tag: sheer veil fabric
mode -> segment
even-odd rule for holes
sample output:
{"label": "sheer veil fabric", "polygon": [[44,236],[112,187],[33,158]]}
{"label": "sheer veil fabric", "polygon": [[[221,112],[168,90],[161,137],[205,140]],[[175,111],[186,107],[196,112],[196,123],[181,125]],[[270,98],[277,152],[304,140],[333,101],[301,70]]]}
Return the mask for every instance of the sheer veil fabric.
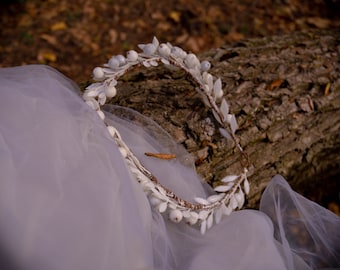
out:
{"label": "sheer veil fabric", "polygon": [[[335,269],[340,267],[340,219],[329,211],[295,193],[281,176],[275,176],[262,196],[260,211],[244,210],[233,213],[202,235],[197,227],[191,227],[184,223],[174,225],[167,217],[153,210],[140,186],[131,175],[105,126],[96,113],[81,100],[78,87],[71,81],[50,67],[38,65],[0,69],[0,246],[2,253],[17,269],[37,270],[150,269],[191,269],[195,270],[218,269]],[[118,129],[127,144],[142,162],[166,186],[189,201],[198,196],[203,197],[213,192],[196,174],[190,155],[153,121],[129,109],[113,106],[105,106],[107,121]],[[170,161],[158,160],[146,157],[144,152],[174,151],[178,158]],[[0,269],[11,269],[8,265]]]}

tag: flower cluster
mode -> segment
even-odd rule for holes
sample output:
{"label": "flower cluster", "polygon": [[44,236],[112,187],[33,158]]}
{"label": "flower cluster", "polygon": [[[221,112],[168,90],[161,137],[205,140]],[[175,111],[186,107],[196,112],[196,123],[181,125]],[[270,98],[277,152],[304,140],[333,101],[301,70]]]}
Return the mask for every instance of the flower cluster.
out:
{"label": "flower cluster", "polygon": [[[229,112],[229,105],[223,96],[222,83],[221,79],[215,78],[208,71],[212,65],[207,61],[200,61],[195,54],[186,52],[182,49],[169,43],[160,43],[155,37],[151,43],[137,45],[143,51],[139,53],[133,50],[128,51],[126,55],[115,55],[105,64],[101,67],[96,67],[93,71],[93,77],[96,82],[87,87],[83,95],[85,102],[97,112],[105,123],[105,116],[100,107],[117,94],[116,84],[119,78],[134,66],[142,65],[147,68],[161,63],[178,67],[186,72],[197,86],[196,90],[201,96],[204,103],[212,110],[214,117],[220,125],[219,130],[222,136],[233,141],[242,154],[244,153],[236,138],[235,133],[238,127],[235,116]],[[243,170],[240,174],[226,176],[221,180],[224,184],[214,188],[217,193],[207,198],[196,198],[194,204],[180,198],[170,190],[160,184],[156,177],[143,166],[124,142],[118,131],[112,126],[107,125],[108,130],[118,146],[129,168],[143,188],[149,199],[150,203],[161,213],[167,212],[170,219],[177,224],[183,220],[190,225],[199,224],[202,235],[215,223],[219,223],[223,215],[229,215],[233,210],[242,208],[245,198],[245,194],[249,194],[249,183],[247,179],[247,166],[243,165]]]}

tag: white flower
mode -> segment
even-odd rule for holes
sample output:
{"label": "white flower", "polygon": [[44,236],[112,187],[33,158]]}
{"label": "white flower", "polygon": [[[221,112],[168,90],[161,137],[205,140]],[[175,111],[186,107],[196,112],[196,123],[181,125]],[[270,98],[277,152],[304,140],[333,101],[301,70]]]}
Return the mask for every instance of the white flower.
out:
{"label": "white flower", "polygon": [[145,45],[143,49],[143,53],[147,55],[152,55],[156,52],[157,48],[154,44],[148,44],[146,45]]}
{"label": "white flower", "polygon": [[182,212],[180,210],[176,209],[174,210],[172,210],[169,215],[170,220],[171,220],[176,223],[178,223],[182,220],[183,216]]}

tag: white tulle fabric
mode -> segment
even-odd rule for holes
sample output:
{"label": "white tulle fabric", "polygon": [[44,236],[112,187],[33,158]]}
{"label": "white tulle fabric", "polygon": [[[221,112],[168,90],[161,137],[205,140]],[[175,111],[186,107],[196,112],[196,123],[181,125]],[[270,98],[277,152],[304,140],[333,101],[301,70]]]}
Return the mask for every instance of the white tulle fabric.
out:
{"label": "white tulle fabric", "polygon": [[[199,270],[216,269],[311,269],[339,267],[340,219],[327,210],[293,192],[282,177],[277,176],[271,181],[262,198],[260,211],[242,210],[223,218],[220,224],[213,226],[205,235],[201,235],[198,228],[183,224],[173,224],[166,216],[152,210],[142,189],[129,172],[115,144],[97,114],[81,100],[77,86],[58,72],[46,66],[33,66],[0,69],[0,245],[3,252],[21,269],[43,270],[170,269]],[[149,119],[131,110],[107,105],[107,121],[118,129],[126,142],[146,167],[150,170],[168,187],[184,198],[192,201],[194,197],[209,195],[213,191],[200,180],[196,174],[189,154],[182,148],[174,143],[166,132]],[[162,151],[176,152],[178,159],[170,161],[158,160],[144,156],[144,152],[158,152]]]}

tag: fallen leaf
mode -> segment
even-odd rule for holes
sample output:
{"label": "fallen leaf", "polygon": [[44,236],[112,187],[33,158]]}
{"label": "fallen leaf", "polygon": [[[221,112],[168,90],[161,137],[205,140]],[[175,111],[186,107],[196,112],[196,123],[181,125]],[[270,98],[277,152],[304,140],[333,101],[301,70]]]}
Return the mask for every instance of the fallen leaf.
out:
{"label": "fallen leaf", "polygon": [[62,22],[58,22],[52,25],[50,29],[52,30],[50,31],[55,31],[68,29],[67,28],[67,26],[65,22],[61,21]]}
{"label": "fallen leaf", "polygon": [[330,90],[331,83],[329,82],[328,82],[325,88],[324,92],[324,96],[327,96],[329,94]]}
{"label": "fallen leaf", "polygon": [[43,33],[40,37],[44,40],[51,45],[52,45],[56,46],[58,43],[58,42],[55,36],[44,34]]}
{"label": "fallen leaf", "polygon": [[180,21],[181,14],[179,12],[175,11],[171,11],[169,14],[169,18],[170,18],[177,23],[181,22]]}
{"label": "fallen leaf", "polygon": [[283,81],[282,79],[278,79],[274,81],[268,86],[268,90],[271,91],[272,91],[276,88],[280,87]]}
{"label": "fallen leaf", "polygon": [[328,19],[326,19],[318,17],[310,17],[308,18],[307,19],[307,23],[308,23],[317,27],[318,28],[323,29],[328,28],[331,23],[332,22]]}
{"label": "fallen leaf", "polygon": [[38,53],[37,60],[42,63],[51,62],[56,62],[57,58],[56,54],[52,52],[41,51]]}
{"label": "fallen leaf", "polygon": [[145,155],[150,157],[154,157],[156,158],[168,160],[176,158],[176,155],[175,154],[159,153],[154,153],[146,152]]}

